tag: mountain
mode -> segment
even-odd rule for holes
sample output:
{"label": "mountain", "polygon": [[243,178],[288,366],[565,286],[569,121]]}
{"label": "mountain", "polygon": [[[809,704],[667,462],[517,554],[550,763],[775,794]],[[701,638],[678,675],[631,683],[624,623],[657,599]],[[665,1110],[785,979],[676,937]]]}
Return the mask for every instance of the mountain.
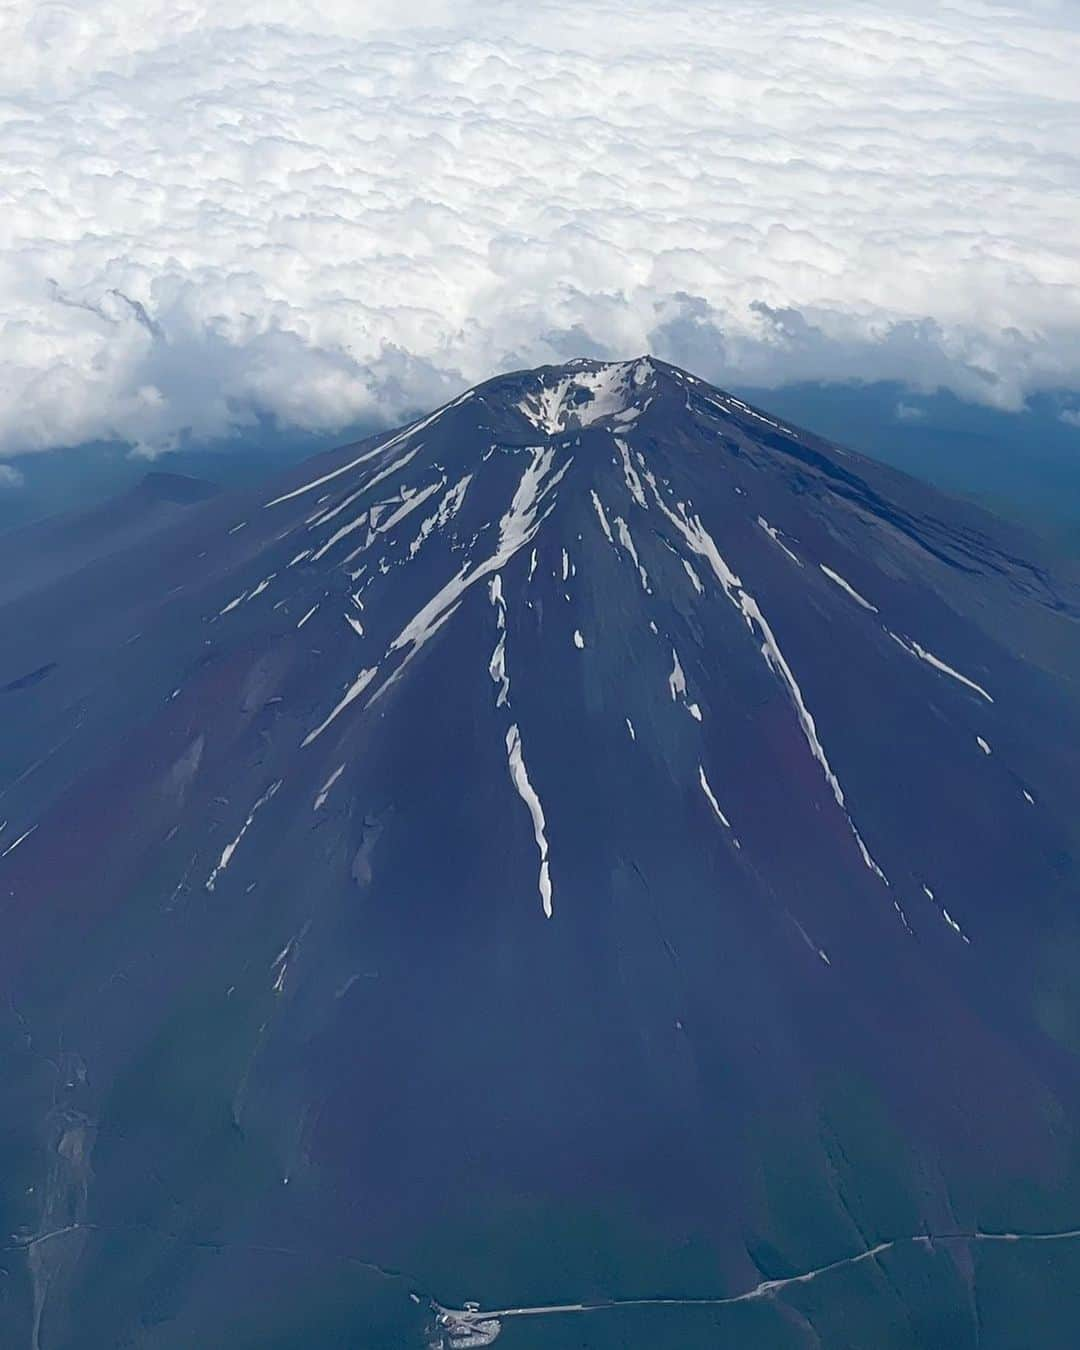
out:
{"label": "mountain", "polygon": [[408,427],[317,458],[264,490],[210,496],[140,546],[104,554],[4,605],[0,997],[4,1344],[42,1350],[123,1347],[525,1347],[942,1348],[1074,1347],[1080,1326],[1080,1010],[1076,784],[1080,767],[1080,589],[1011,530],[896,473],[796,430],[671,366],[644,359],[520,372],[487,382]]}
{"label": "mountain", "polygon": [[42,586],[52,585],[96,560],[143,545],[150,536],[180,520],[190,506],[206,500],[218,491],[214,484],[179,474],[151,471],[129,491],[87,509],[64,513],[0,535],[0,604],[4,604]]}

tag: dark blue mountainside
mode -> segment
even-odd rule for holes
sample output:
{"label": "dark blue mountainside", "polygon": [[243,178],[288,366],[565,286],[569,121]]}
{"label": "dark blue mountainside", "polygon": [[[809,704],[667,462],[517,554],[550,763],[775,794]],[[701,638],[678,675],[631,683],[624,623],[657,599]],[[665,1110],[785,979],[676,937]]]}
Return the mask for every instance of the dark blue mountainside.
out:
{"label": "dark blue mountainside", "polygon": [[612,366],[583,361],[493,380],[407,428],[319,458],[263,492],[213,496],[52,574],[26,580],[3,606],[0,1040],[0,1341],[29,1350],[209,1347],[662,1347],[673,1350],[934,1347],[1074,1347],[1080,1330],[1080,948],[1076,788],[1080,766],[1080,592],[1001,525],[879,465],[803,434],[671,367],[646,359]]}

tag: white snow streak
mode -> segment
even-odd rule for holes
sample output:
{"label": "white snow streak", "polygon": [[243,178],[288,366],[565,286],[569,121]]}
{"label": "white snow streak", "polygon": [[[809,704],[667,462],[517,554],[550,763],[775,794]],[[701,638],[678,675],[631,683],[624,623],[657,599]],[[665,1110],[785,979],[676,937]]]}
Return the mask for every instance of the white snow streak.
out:
{"label": "white snow streak", "polygon": [[[471,568],[467,562],[414,616],[391,643],[385,656],[404,651],[404,657],[372,697],[372,703],[398,678],[408,663],[455,611],[463,596],[474,583],[499,570],[523,547],[532,541],[554,504],[541,513],[541,507],[563,478],[573,461],[571,456],[555,471],[553,447],[534,447],[510,504],[500,521],[498,544],[495,553]],[[364,689],[378,671],[365,669],[323,722],[305,737],[303,745],[310,744]]]}
{"label": "white snow streak", "polygon": [[992,753],[990,744],[981,736],[977,736],[976,739],[978,745],[985,755],[989,756]]}
{"label": "white snow streak", "polygon": [[771,525],[765,518],[759,515],[756,522],[765,532],[783,551],[797,565],[801,567],[803,564],[796,554],[784,543],[779,530]]}
{"label": "white snow streak", "polygon": [[490,659],[488,668],[491,679],[499,687],[496,702],[496,707],[501,707],[508,703],[510,687],[506,664],[505,646],[506,634],[502,632]]}
{"label": "white snow streak", "polygon": [[731,829],[731,823],[722,810],[709,783],[703,766],[699,764],[699,782],[702,790],[715,813],[725,827]]}
{"label": "white snow streak", "polygon": [[306,747],[316,739],[344,709],[350,705],[367,687],[378,673],[378,666],[361,670],[357,677],[349,687],[342,699],[327,718],[316,728],[307,735],[302,742],[302,746]]}
{"label": "white snow streak", "polygon": [[510,684],[506,661],[506,609],[503,595],[501,573],[496,573],[489,583],[489,596],[491,604],[496,607],[499,637],[489,662],[489,674],[492,680],[499,688],[496,701],[496,707],[501,707],[509,703]]}
{"label": "white snow streak", "polygon": [[0,853],[0,858],[6,857],[16,849],[39,827],[36,823],[18,837]]}
{"label": "white snow streak", "polygon": [[296,489],[265,503],[265,509],[284,503],[315,489],[368,461],[379,455],[386,447],[381,445],[358,457],[347,464],[331,472]]}
{"label": "white snow streak", "polygon": [[410,494],[395,511],[390,514],[385,521],[381,520],[376,529],[376,533],[386,533],[412,512],[445,486],[446,478],[440,478],[426,487]]}
{"label": "white snow streak", "polygon": [[985,689],[944,662],[912,639],[907,639],[889,630],[891,637],[908,652],[969,688],[989,703],[994,704],[994,699]]}
{"label": "white snow streak", "polygon": [[697,594],[702,594],[704,590],[703,585],[697,573],[688,560],[682,559],[682,565]]}
{"label": "white snow streak", "polygon": [[650,594],[649,578],[639,559],[630,531],[624,519],[619,515],[615,520],[619,541],[623,548],[631,558],[638,573],[641,585],[645,592]]}
{"label": "white snow streak", "polygon": [[727,416],[731,416],[730,407],[738,408],[741,413],[769,426],[789,436],[794,434],[772,419],[757,412],[733,396],[725,395],[725,403],[731,406],[727,407],[722,403],[706,395],[702,395],[705,402]]}
{"label": "white snow streak", "polygon": [[314,811],[318,811],[324,805],[333,786],[343,773],[346,766],[343,762],[329,777],[323,785],[315,799],[313,809]]}
{"label": "white snow streak", "polygon": [[248,597],[248,592],[244,591],[228,603],[219,613],[218,617],[221,617],[235,609]]}
{"label": "white snow streak", "polygon": [[506,624],[505,615],[505,601],[502,588],[502,580],[501,573],[496,573],[489,582],[489,596],[491,604],[498,608],[497,622],[500,629],[505,628]]}
{"label": "white snow streak", "polygon": [[802,924],[794,916],[789,914],[789,916],[802,937],[808,948],[816,955],[817,955],[826,966],[831,966],[831,961],[826,952],[813,941]]}
{"label": "white snow streak", "polygon": [[311,607],[297,623],[295,628],[299,629],[302,628],[307,621],[312,617],[319,607],[318,602],[315,605]]}
{"label": "white snow streak", "polygon": [[408,465],[415,457],[423,447],[422,445],[416,447],[391,464],[382,469],[371,478],[364,486],[362,491],[366,493],[382,482]]}
{"label": "white snow streak", "polygon": [[218,876],[227,868],[238,846],[253,822],[257,813],[277,792],[284,780],[275,781],[255,803],[237,835],[223,850],[218,863],[211,873],[206,883],[206,890],[214,891]]}
{"label": "white snow streak", "polygon": [[414,558],[430,534],[436,529],[442,529],[457,513],[460,509],[473,475],[467,474],[455,486],[447,491],[434,514],[426,518],[421,524],[419,532],[410,544],[409,557]]}
{"label": "white snow streak", "polygon": [[599,497],[595,490],[591,490],[591,499],[603,532],[609,543],[614,543],[612,533],[603,506]]}
{"label": "white snow streak", "polygon": [[819,564],[821,571],[832,581],[843,590],[863,608],[873,613],[879,613],[878,608],[867,600],[841,576],[824,564]]}
{"label": "white snow streak", "polygon": [[369,517],[368,512],[365,511],[351,521],[338,528],[312,555],[312,562],[321,560],[340,540],[367,523]]}
{"label": "white snow streak", "polygon": [[535,838],[540,857],[538,885],[545,916],[550,919],[553,913],[552,896],[548,857],[549,849],[545,831],[545,817],[541,802],[529,780],[524,760],[518,726],[513,724],[506,735],[506,744],[510,774],[515,788],[529,810],[532,820]]}
{"label": "white snow streak", "polygon": [[636,503],[643,508],[647,510],[647,503],[640,479],[631,462],[627,446],[624,441],[616,437],[615,444],[621,456],[624,473],[627,485]]}
{"label": "white snow streak", "polygon": [[361,487],[352,492],[345,497],[335,506],[324,511],[320,509],[304,520],[312,531],[320,527],[344,512],[350,505],[366,491],[366,487]]}
{"label": "white snow streak", "polygon": [[[271,964],[270,969],[272,974],[276,969],[277,973],[272,988],[275,995],[281,995],[284,991],[285,981],[290,959],[297,945],[296,939],[290,939]],[[288,1182],[288,1176],[284,1180]]]}
{"label": "white snow streak", "polygon": [[250,600],[255,598],[264,592],[269,586],[277,574],[273,573],[266,578],[259,582],[255,588],[247,598]]}
{"label": "white snow streak", "polygon": [[658,506],[683,537],[692,550],[708,562],[729,601],[739,610],[751,631],[757,631],[761,639],[761,653],[767,664],[778,675],[789,691],[801,729],[813,756],[819,763],[834,798],[846,817],[864,863],[887,886],[887,878],[869,852],[848,812],[843,790],[832,768],[818,734],[816,724],[796,679],[781,650],[771,627],[753,596],[743,589],[742,583],[720,554],[715,543],[698,516],[689,518],[680,504],[678,515],[663,502],[653,475],[646,472],[646,478]]}
{"label": "white snow streak", "polygon": [[961,937],[965,944],[970,945],[970,940],[958,923],[950,914],[946,908],[937,899],[931,888],[924,883],[922,887],[924,893],[939,910],[949,927]]}
{"label": "white snow streak", "polygon": [[475,582],[502,568],[523,546],[531,541],[551,508],[540,516],[540,507],[565,474],[572,462],[572,457],[553,473],[554,448],[535,448],[519,483],[509,507],[500,521],[499,541],[495,553],[471,569],[467,563],[414,617],[391,644],[390,652],[407,647],[420,647],[430,637],[433,627]]}
{"label": "white snow streak", "polygon": [[573,641],[576,648],[580,649],[584,649],[585,645],[585,641],[580,631],[575,629],[573,636]]}
{"label": "white snow streak", "polygon": [[[270,501],[265,504],[266,509],[291,500],[335,479],[418,434],[436,421],[446,413],[472,397],[472,391],[468,391],[423,419],[404,428],[390,439],[339,468]],[[363,487],[365,491],[406,460],[379,475]]]}

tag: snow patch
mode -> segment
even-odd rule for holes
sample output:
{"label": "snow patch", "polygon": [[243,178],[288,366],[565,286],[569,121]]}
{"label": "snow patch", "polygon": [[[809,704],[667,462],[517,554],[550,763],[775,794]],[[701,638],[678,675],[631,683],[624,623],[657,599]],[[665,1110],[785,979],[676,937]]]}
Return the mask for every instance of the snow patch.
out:
{"label": "snow patch", "polygon": [[685,698],[687,690],[685,677],[677,651],[672,648],[673,668],[668,678],[668,683],[672,701],[676,701],[680,697]]}
{"label": "snow patch", "polygon": [[548,435],[556,435],[573,426],[586,427],[606,418],[618,418],[624,423],[632,421],[642,409],[637,400],[637,391],[648,385],[653,373],[651,364],[646,360],[605,364],[594,370],[581,370],[559,377],[551,384],[543,383],[519,402],[517,408],[531,424]]}

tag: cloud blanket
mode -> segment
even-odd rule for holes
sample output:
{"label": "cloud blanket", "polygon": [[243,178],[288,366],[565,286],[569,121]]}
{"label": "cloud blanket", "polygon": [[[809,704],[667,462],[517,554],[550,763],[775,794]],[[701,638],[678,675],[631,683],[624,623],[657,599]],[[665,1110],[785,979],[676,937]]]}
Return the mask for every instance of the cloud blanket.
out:
{"label": "cloud blanket", "polygon": [[224,437],[261,415],[326,431],[364,419],[394,421],[498,370],[585,355],[629,356],[648,349],[718,380],[766,383],[802,378],[896,378],[1015,408],[1034,387],[1080,386],[1080,13],[1074,3],[800,0],[319,0],[105,0],[95,7],[52,0],[7,0],[0,20],[0,412],[0,455],[117,436],[151,455],[190,437]]}

